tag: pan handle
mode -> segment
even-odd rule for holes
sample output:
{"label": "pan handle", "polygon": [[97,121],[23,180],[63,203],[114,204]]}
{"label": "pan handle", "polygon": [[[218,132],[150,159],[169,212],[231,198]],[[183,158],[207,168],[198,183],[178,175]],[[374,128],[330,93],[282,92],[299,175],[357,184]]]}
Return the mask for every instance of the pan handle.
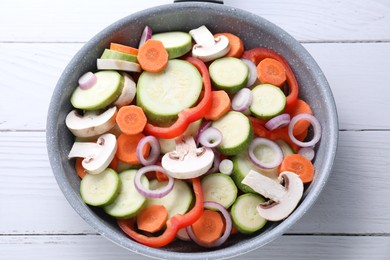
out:
{"label": "pan handle", "polygon": [[207,2],[219,4],[224,4],[223,0],[174,0],[174,3],[181,2]]}

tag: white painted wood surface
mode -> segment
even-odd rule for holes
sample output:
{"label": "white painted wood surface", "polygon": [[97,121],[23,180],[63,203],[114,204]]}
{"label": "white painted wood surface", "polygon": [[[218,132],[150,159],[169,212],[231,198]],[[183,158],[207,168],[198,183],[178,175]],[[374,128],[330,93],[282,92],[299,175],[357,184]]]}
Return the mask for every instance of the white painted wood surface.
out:
{"label": "white painted wood surface", "polygon": [[[390,103],[389,85],[390,79],[390,0],[360,1],[321,1],[287,0],[267,1],[245,0],[225,0],[226,5],[244,9],[262,16],[278,25],[302,42],[323,70],[331,86],[338,108],[340,127],[339,147],[333,173],[323,193],[310,211],[282,237],[264,247],[236,259],[263,259],[390,259],[390,251],[390,118],[388,114]],[[75,213],[62,194],[55,181],[48,162],[45,140],[45,124],[49,100],[57,80],[71,58],[87,40],[111,23],[131,13],[151,7],[173,2],[166,0],[132,1],[57,1],[39,0],[35,1],[7,0],[2,2],[0,21],[0,228],[0,259],[143,259],[147,258],[122,249],[99,235]]]}

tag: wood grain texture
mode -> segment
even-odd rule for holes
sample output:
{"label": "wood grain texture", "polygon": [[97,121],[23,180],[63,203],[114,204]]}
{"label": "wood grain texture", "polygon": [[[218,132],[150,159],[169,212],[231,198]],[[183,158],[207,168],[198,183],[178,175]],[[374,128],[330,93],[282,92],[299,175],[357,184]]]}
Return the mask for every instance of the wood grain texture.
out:
{"label": "wood grain texture", "polygon": [[[390,210],[390,201],[384,198],[390,198],[390,179],[388,175],[390,152],[390,132],[360,131],[342,131],[340,135],[340,140],[334,168],[328,184],[315,205],[288,233],[293,234],[362,234],[383,233],[390,234],[390,219],[387,214]],[[2,223],[0,227],[0,234],[91,234],[95,233],[75,212],[69,205],[59,189],[51,171],[47,158],[44,132],[0,132],[0,209],[2,209]]]}
{"label": "wood grain texture", "polygon": [[[323,70],[328,80],[335,98],[339,116],[340,128],[352,130],[371,129],[390,129],[390,118],[387,113],[390,102],[388,92],[388,85],[390,81],[390,73],[378,73],[378,68],[390,68],[390,43],[341,43],[325,44],[326,43],[304,44],[304,46],[311,54]],[[68,44],[54,43],[50,44],[0,43],[0,77],[1,81],[0,88],[0,130],[45,130],[46,118],[49,102],[55,86],[62,72],[75,53],[81,48],[83,44]],[[17,101],[26,96],[21,103]]]}
{"label": "wood grain texture", "polygon": [[[387,260],[390,255],[390,237],[377,237],[373,236],[357,237],[329,236],[325,237],[317,236],[303,236],[285,235],[263,247],[232,259],[260,259],[269,260],[273,259],[306,260],[344,259],[347,260]],[[0,243],[1,259],[14,260],[24,259],[27,255],[29,260],[53,259],[70,260],[84,260],[88,259],[99,260],[115,259],[118,260],[126,260],[130,259],[139,260],[150,259],[119,247],[100,236],[96,235],[89,235],[85,236],[9,236],[4,238],[0,238]]]}
{"label": "wood grain texture", "polygon": [[[224,0],[225,5],[246,10],[263,17],[276,24],[301,41],[390,41],[390,2],[386,0],[372,0],[362,1],[346,0],[342,1],[334,0],[329,1],[323,0],[313,2],[305,0],[285,0],[269,1],[247,0]],[[132,13],[163,4],[171,4],[174,0],[150,0],[135,4],[133,1],[119,0],[112,4],[107,4],[107,1],[98,0],[91,3],[87,1],[67,0],[56,1],[44,0],[31,1],[25,0],[7,0],[7,4],[2,6],[1,24],[12,24],[12,26],[0,26],[0,42],[84,42],[112,23]]]}

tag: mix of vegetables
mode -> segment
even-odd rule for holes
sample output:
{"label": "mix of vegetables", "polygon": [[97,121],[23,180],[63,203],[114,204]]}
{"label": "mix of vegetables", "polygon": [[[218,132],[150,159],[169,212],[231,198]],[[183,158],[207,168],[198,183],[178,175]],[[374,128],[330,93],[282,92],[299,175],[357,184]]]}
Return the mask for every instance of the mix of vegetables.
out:
{"label": "mix of vegetables", "polygon": [[[245,50],[243,41],[236,35],[229,33],[212,34],[205,25],[187,32],[175,32],[153,33],[150,27],[146,26],[137,48],[113,42],[97,61],[98,72],[89,72],[80,77],[78,86],[74,91],[70,100],[74,108],[66,118],[66,125],[76,138],[68,157],[75,158],[75,169],[81,179],[80,192],[82,199],[89,205],[103,208],[106,213],[115,218],[120,228],[134,240],[151,247],[162,247],[177,239],[192,241],[203,247],[216,247],[221,245],[234,233],[252,234],[261,230],[268,221],[281,221],[290,215],[301,200],[305,184],[309,184],[313,179],[315,171],[312,161],[315,156],[314,148],[321,136],[321,127],[308,104],[298,97],[298,84],[289,65],[283,57],[270,49],[260,48]],[[308,136],[310,125],[313,133]]]}

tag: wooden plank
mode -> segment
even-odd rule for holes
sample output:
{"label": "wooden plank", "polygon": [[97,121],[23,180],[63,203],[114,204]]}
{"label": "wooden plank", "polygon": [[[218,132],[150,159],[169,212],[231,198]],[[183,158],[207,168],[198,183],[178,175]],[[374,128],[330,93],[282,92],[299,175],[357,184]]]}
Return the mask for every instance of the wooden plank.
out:
{"label": "wooden plank", "polygon": [[[368,259],[377,260],[387,259],[390,254],[390,237],[386,236],[308,236],[287,236],[285,235],[260,248],[242,255],[234,257],[233,259],[267,259],[285,259],[296,260],[327,259],[364,260]],[[80,260],[91,259],[98,260],[113,259],[122,260],[134,259],[138,260],[150,258],[129,251],[114,244],[102,237],[97,235],[90,235],[86,236],[14,236],[0,237],[0,249],[3,259],[13,260],[26,259],[64,259]]]}
{"label": "wooden plank", "polygon": [[[390,102],[387,85],[390,80],[390,73],[383,74],[378,68],[390,68],[390,43],[339,43],[337,44],[304,44],[305,48],[310,52],[323,70],[329,82],[337,104],[341,129],[390,129],[390,118],[387,113]],[[0,99],[0,130],[44,130],[49,102],[56,83],[67,64],[75,53],[81,48],[83,44],[28,44],[24,43],[12,44],[0,44],[0,77],[2,81],[0,88],[1,92]],[[19,104],[21,97],[28,97],[23,99],[23,105]],[[379,60],[375,57],[383,57]]]}
{"label": "wooden plank", "polygon": [[[224,5],[246,10],[260,16],[278,25],[300,41],[390,41],[390,3],[386,0],[355,1],[351,0],[341,1],[334,0],[330,1],[319,1],[309,2],[305,0],[289,0],[265,1],[259,4],[257,0],[244,0],[238,1],[226,0]],[[100,31],[112,23],[135,12],[160,5],[173,3],[173,0],[156,0],[140,1],[135,5],[133,1],[119,0],[112,5],[102,0],[94,1],[92,5],[90,2],[73,0],[63,1],[38,0],[40,1],[16,0],[3,3],[0,24],[12,24],[12,26],[1,26],[0,31],[0,42],[83,42],[88,40]]]}
{"label": "wooden plank", "polygon": [[[333,173],[326,187],[317,202],[289,232],[291,234],[361,234],[384,233],[390,234],[390,219],[387,214],[390,210],[390,194],[388,173],[390,153],[390,131],[341,131],[340,140]],[[44,132],[0,132],[0,207],[2,214],[2,219],[0,227],[0,234],[65,234],[96,233],[74,211],[68,204],[58,187],[52,174],[47,158]]]}

